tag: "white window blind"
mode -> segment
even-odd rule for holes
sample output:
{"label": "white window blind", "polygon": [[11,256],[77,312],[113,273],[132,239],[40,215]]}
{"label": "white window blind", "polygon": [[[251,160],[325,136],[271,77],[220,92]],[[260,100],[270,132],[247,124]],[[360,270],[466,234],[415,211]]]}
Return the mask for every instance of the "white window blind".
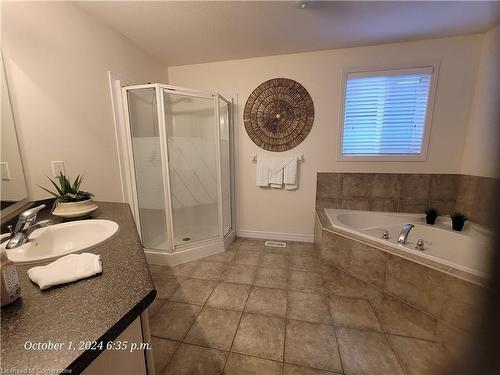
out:
{"label": "white window blind", "polygon": [[430,87],[432,76],[432,68],[423,68],[410,71],[406,70],[390,72],[362,73],[347,74],[344,114],[342,149],[342,156],[381,156],[408,155],[413,156],[422,154]]}

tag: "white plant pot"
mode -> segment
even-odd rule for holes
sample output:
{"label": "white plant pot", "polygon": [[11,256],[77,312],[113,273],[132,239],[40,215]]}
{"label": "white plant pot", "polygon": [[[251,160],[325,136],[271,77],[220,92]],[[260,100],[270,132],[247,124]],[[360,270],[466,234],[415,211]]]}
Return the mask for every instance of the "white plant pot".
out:
{"label": "white plant pot", "polygon": [[74,202],[56,202],[56,207],[52,213],[53,215],[65,218],[75,218],[88,216],[98,208],[97,204],[94,203],[92,199],[82,201]]}

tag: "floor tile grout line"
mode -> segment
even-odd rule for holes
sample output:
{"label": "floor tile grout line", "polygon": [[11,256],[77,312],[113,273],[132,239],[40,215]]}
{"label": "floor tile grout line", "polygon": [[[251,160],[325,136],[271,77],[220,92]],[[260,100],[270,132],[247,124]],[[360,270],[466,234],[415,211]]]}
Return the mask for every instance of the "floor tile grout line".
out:
{"label": "floor tile grout line", "polygon": [[245,313],[246,306],[250,295],[253,289],[253,285],[252,285],[248,294],[246,298],[244,306],[239,319],[238,324],[234,333],[234,335],[231,344],[229,348],[228,353],[226,360],[222,369],[223,373],[225,369],[228,361],[229,360],[229,356],[232,351],[235,339],[239,329],[242,320]]}
{"label": "floor tile grout line", "polygon": [[[335,324],[336,321],[334,313],[331,307],[331,305],[329,299],[329,295],[328,298],[328,306],[332,320],[332,324],[336,342],[337,344],[337,350],[338,352],[341,369],[341,373],[344,374],[345,372],[344,365],[341,353],[340,346],[340,342],[337,333],[337,328]],[[321,274],[321,278],[323,285],[324,288],[327,289],[325,280],[322,273]]]}
{"label": "floor tile grout line", "polygon": [[372,302],[369,299],[368,302],[373,311],[378,322],[380,326],[383,331],[383,334],[387,342],[389,347],[394,354],[398,363],[400,366],[402,370],[405,375],[408,375],[408,372],[398,354],[394,349],[387,332],[386,333],[386,329],[382,324],[382,322],[379,316],[379,315],[374,307]]}
{"label": "floor tile grout line", "polygon": [[[181,344],[185,344],[184,340],[198,318],[198,317],[205,306],[206,303],[219,283],[216,283],[214,287],[201,307],[192,323],[183,336],[181,343],[176,349],[172,355],[168,362],[165,366],[165,370],[166,370],[179,350],[179,348],[183,345]],[[201,305],[197,305],[195,306],[199,306]]]}

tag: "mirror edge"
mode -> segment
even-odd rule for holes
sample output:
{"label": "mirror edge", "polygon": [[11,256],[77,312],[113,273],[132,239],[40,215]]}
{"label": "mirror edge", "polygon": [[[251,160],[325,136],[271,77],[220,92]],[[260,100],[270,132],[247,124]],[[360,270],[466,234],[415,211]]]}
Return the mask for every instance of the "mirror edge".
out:
{"label": "mirror edge", "polygon": [[[3,224],[19,214],[22,210],[26,209],[31,206],[30,202],[29,193],[30,193],[28,185],[23,154],[20,145],[18,132],[17,125],[15,130],[16,134],[23,173],[26,190],[28,195],[23,199],[0,211],[0,223]],[[9,95],[9,101],[12,111],[12,105],[10,89],[4,62],[3,53],[2,49],[0,49],[0,64],[3,71],[4,78],[6,82],[7,92],[8,97]],[[14,125],[16,123],[14,117]],[[11,114],[14,116],[14,113]]]}

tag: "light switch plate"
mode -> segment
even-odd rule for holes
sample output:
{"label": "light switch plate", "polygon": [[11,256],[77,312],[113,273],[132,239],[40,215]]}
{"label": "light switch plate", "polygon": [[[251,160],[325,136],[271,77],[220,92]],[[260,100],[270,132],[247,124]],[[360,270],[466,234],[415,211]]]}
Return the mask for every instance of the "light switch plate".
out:
{"label": "light switch plate", "polygon": [[11,180],[10,170],[9,167],[8,162],[0,162],[1,178],[2,181],[9,180]]}
{"label": "light switch plate", "polygon": [[58,177],[61,173],[65,176],[65,172],[64,161],[52,161],[51,163],[52,165],[53,177]]}

